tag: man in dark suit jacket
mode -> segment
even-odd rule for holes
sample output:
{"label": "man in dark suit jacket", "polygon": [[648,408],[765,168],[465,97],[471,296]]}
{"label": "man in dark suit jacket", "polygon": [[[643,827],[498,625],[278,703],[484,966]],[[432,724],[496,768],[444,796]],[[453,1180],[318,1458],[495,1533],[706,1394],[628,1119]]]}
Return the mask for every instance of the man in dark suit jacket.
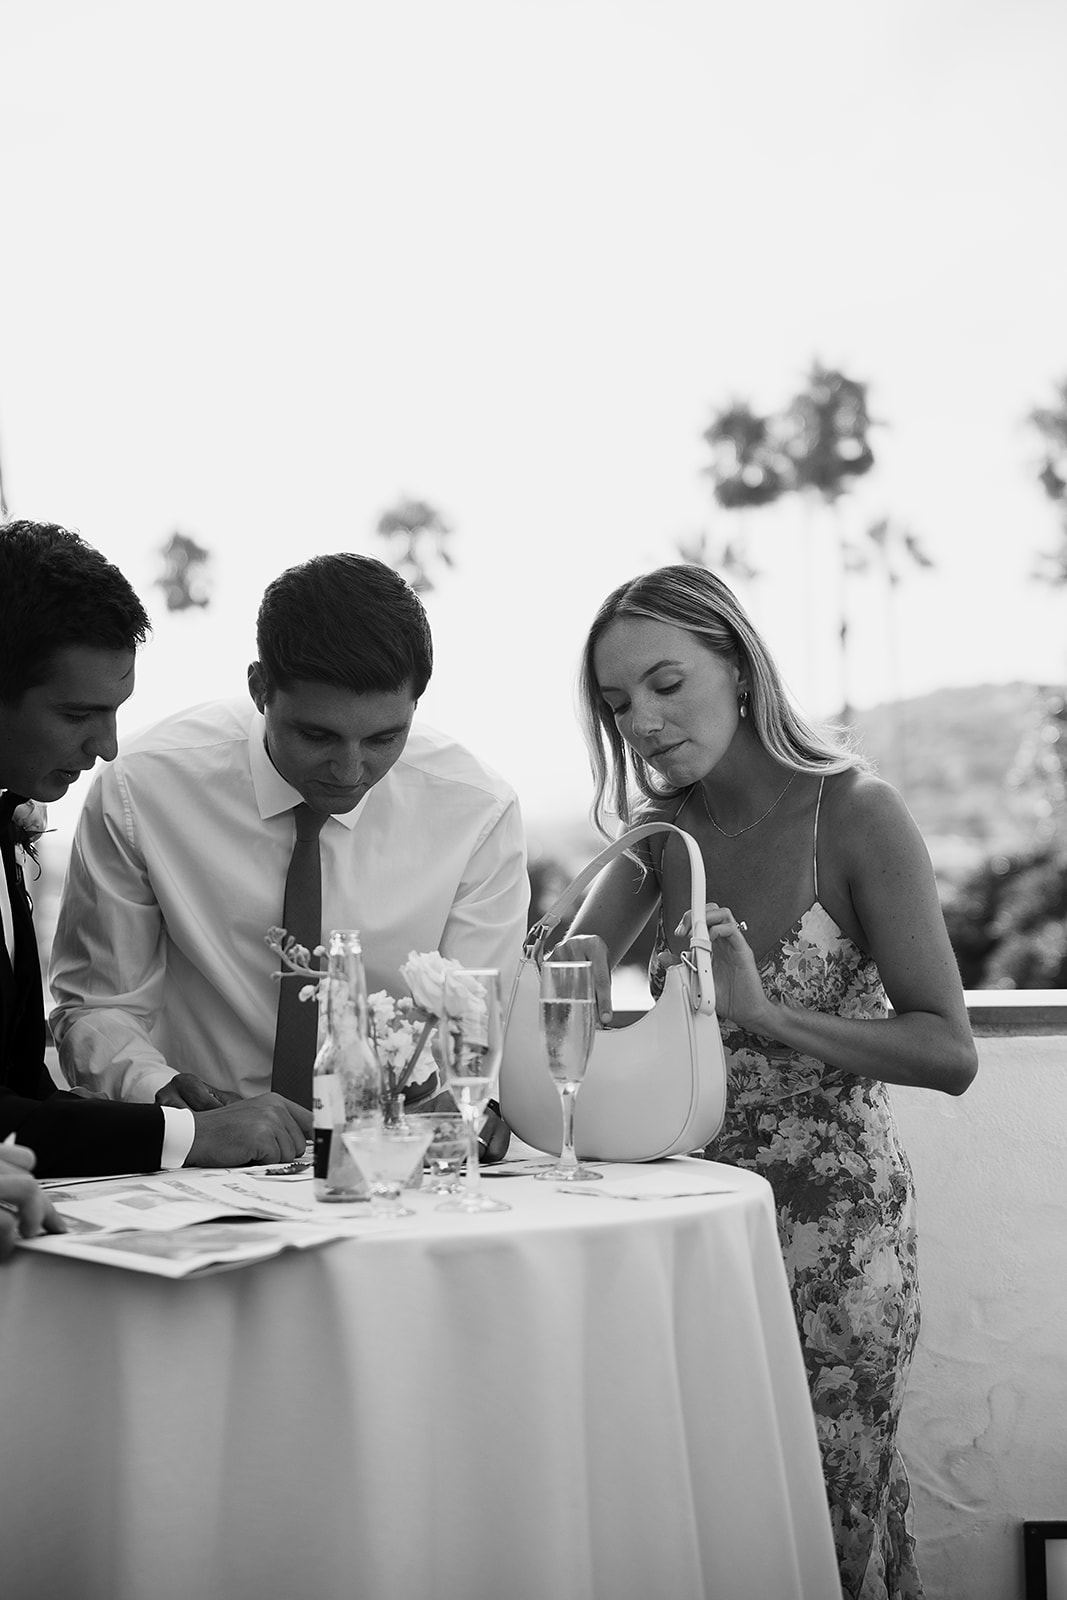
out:
{"label": "man in dark suit jacket", "polygon": [[161,1109],[153,1106],[129,1106],[57,1091],[45,1064],[46,1033],[41,975],[30,903],[16,849],[12,813],[22,798],[9,791],[0,796],[0,843],[14,938],[14,966],[5,947],[0,962],[0,1062],[4,1081],[0,1087],[0,1137],[14,1132],[19,1143],[36,1151],[38,1176],[47,1176],[157,1170],[160,1165],[164,1128]]}
{"label": "man in dark suit jacket", "polygon": [[41,803],[59,799],[80,773],[116,756],[116,712],[133,690],[136,646],[144,641],[149,623],[140,601],[122,574],[78,536],[54,525],[18,522],[0,526],[0,916],[0,1140],[10,1133],[35,1152],[37,1176],[70,1176],[153,1170],[182,1165],[223,1166],[291,1159],[302,1153],[312,1123],[308,1112],[277,1095],[268,1094],[196,1112],[157,1105],[120,1103],[75,1092],[58,1092],[45,1065],[46,1032],[40,967],[25,872],[34,842],[20,837],[20,809],[26,795]]}

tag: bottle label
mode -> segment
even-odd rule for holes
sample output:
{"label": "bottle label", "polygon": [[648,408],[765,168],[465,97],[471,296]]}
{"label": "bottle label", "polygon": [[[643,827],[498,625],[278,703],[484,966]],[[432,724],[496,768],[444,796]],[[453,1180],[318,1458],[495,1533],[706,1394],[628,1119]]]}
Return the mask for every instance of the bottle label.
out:
{"label": "bottle label", "polygon": [[327,1128],[315,1127],[313,1138],[313,1175],[316,1180],[325,1181],[328,1176],[332,1137],[332,1130]]}
{"label": "bottle label", "polygon": [[313,1124],[316,1129],[331,1130],[344,1124],[345,1118],[344,1092],[341,1077],[337,1074],[321,1074],[314,1076],[312,1084],[313,1108]]}

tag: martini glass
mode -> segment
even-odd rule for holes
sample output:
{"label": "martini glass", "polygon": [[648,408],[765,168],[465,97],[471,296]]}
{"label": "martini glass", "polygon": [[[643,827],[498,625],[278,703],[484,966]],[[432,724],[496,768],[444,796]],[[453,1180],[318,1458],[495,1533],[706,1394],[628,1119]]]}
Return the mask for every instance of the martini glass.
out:
{"label": "martini glass", "polygon": [[370,1216],[388,1220],[409,1217],[416,1213],[400,1203],[401,1189],[430,1142],[431,1128],[413,1126],[409,1123],[388,1124],[378,1112],[354,1118],[347,1124],[343,1133],[344,1144],[370,1193]]}

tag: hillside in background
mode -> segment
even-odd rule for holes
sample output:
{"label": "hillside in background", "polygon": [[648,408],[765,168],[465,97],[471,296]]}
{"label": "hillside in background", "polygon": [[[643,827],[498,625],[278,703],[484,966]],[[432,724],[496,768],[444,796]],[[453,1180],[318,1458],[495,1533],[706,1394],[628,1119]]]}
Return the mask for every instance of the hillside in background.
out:
{"label": "hillside in background", "polygon": [[[1037,760],[1047,733],[1048,688],[1026,683],[947,689],[857,713],[849,720],[853,740],[882,776],[901,791],[928,846],[958,957],[969,987],[1061,987],[1063,980],[1064,916],[1059,874],[1043,866],[1018,881],[1005,876],[1009,858],[1050,841],[1049,791]],[[601,844],[583,817],[568,823],[528,827],[533,912],[539,915]],[[645,974],[654,928],[647,927],[614,975],[613,990],[617,1007],[641,1009],[649,1004]]]}
{"label": "hillside in background", "polygon": [[[944,883],[954,883],[994,854],[1010,855],[1033,844],[1045,819],[1045,796],[1033,770],[1033,755],[1040,739],[1043,689],[1034,683],[1016,683],[947,689],[854,713],[850,723],[854,741],[883,777],[901,791],[927,843],[938,876]],[[578,814],[572,821],[547,825],[528,818],[532,864],[551,861],[572,876],[602,845],[585,817]]]}
{"label": "hillside in background", "polygon": [[856,745],[873,761],[879,773],[901,791],[926,840],[939,877],[953,882],[993,854],[1010,855],[1035,843],[1047,818],[1046,795],[1034,769],[1034,756],[1041,740],[1043,689],[1031,683],[941,689],[924,696],[855,713],[851,726]]}

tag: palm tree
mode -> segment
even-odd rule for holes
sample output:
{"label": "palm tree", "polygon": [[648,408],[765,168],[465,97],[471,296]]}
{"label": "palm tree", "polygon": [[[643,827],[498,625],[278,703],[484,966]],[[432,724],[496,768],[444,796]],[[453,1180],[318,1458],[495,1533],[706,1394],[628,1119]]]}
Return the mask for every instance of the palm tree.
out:
{"label": "palm tree", "polygon": [[394,547],[393,566],[417,593],[431,592],[435,586],[429,570],[435,562],[450,568],[454,563],[447,545],[452,529],[434,507],[425,501],[403,496],[395,506],[381,515],[376,526],[376,533]]}
{"label": "palm tree", "polygon": [[683,561],[705,567],[718,573],[725,573],[743,581],[753,580],[759,575],[757,570],[749,564],[743,544],[726,539],[714,551],[708,530],[701,529],[690,539],[679,538],[676,542],[676,550]]}
{"label": "palm tree", "polygon": [[[742,578],[753,580],[759,573],[749,560],[747,514],[751,509],[772,503],[791,487],[789,458],[784,457],[774,419],[759,415],[744,401],[734,400],[715,415],[703,435],[712,453],[712,462],[705,470],[712,480],[714,501],[725,511],[738,512],[740,524],[736,540],[725,539],[716,565]],[[678,545],[683,558],[707,566],[707,534],[700,534],[696,545]]]}
{"label": "palm tree", "polygon": [[808,376],[807,387],[795,396],[782,419],[784,450],[791,461],[793,482],[798,490],[811,492],[834,514],[839,557],[839,627],[842,716],[846,721],[851,714],[848,674],[848,577],[855,564],[855,554],[842,525],[838,503],[853,479],[869,472],[875,460],[867,435],[872,424],[867,405],[867,386],[815,361]]}
{"label": "palm tree", "polygon": [[992,856],[964,882],[946,907],[946,920],[966,988],[1063,988],[1067,983],[1067,700],[1061,687],[1038,688],[1008,784],[1037,791],[1043,812],[1026,847],[1008,856]]}
{"label": "palm tree", "polygon": [[182,611],[194,608],[206,608],[210,597],[199,588],[206,578],[206,572],[197,569],[205,569],[210,561],[210,553],[191,538],[176,531],[161,549],[164,562],[163,576],[155,581],[154,587],[164,589],[167,611]]}
{"label": "palm tree", "polygon": [[[895,707],[894,738],[898,787],[906,788],[905,755],[907,744],[900,718],[903,713],[899,690],[898,657],[898,590],[902,581],[901,560],[920,570],[930,570],[936,565],[926,552],[917,536],[884,516],[868,525],[865,532],[874,550],[874,556],[882,578],[885,610],[890,701]],[[856,556],[865,570],[868,564],[864,556]]]}
{"label": "palm tree", "polygon": [[1060,523],[1060,548],[1054,552],[1042,552],[1039,558],[1041,564],[1033,575],[1040,580],[1057,586],[1067,584],[1067,378],[1058,385],[1056,403],[1051,407],[1038,408],[1031,412],[1028,421],[1042,437],[1044,458],[1038,481],[1056,509]]}

